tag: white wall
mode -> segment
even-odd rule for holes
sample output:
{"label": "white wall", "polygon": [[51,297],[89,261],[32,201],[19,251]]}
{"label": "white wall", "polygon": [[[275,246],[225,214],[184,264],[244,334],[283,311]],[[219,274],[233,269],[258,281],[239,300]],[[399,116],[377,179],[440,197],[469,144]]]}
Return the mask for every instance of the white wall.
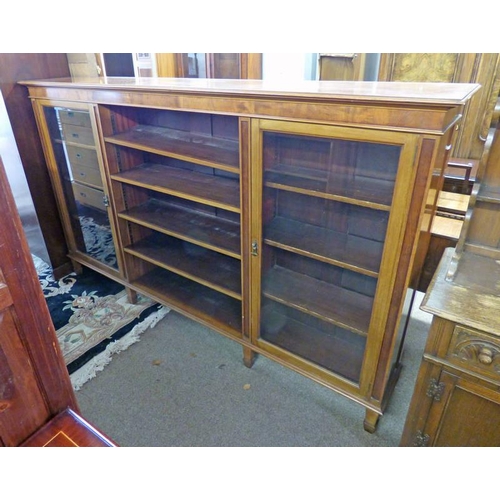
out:
{"label": "white wall", "polygon": [[317,54],[313,53],[263,53],[263,79],[270,80],[283,80],[290,81],[313,80],[317,79]]}

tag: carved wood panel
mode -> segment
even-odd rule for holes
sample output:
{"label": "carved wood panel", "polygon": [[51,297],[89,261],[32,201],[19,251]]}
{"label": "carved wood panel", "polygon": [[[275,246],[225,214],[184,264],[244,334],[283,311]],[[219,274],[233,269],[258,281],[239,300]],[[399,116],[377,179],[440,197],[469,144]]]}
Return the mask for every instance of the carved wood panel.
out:
{"label": "carved wood panel", "polygon": [[448,350],[447,359],[465,366],[486,376],[492,377],[498,380],[500,373],[500,338],[498,343],[494,342],[491,337],[461,326],[456,326]]}

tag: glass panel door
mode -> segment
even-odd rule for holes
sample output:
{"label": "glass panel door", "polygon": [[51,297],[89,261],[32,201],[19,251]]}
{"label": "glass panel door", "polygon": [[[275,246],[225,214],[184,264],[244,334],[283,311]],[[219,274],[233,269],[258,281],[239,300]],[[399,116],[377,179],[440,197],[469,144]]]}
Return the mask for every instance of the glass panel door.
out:
{"label": "glass panel door", "polygon": [[57,174],[62,190],[63,202],[63,210],[66,214],[70,227],[68,244],[71,250],[83,253],[102,264],[118,270],[118,264],[108,212],[108,199],[104,191],[104,187],[90,114],[88,110],[59,107],[44,107],[44,112],[58,173]]}
{"label": "glass panel door", "polygon": [[309,136],[268,130],[262,133],[262,237],[261,262],[260,339],[329,370],[352,382],[359,383],[387,232],[390,212],[402,146],[398,145],[337,138]]}

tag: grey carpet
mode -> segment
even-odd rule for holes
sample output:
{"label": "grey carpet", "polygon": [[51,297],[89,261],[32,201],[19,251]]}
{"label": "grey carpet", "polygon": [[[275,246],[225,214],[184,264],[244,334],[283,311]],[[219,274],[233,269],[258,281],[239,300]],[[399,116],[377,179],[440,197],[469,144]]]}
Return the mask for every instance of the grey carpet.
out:
{"label": "grey carpet", "polygon": [[250,370],[243,365],[241,345],[172,311],[153,328],[143,334],[140,341],[114,357],[111,363],[77,392],[81,414],[123,447],[395,447],[399,444],[430,322],[430,316],[418,309],[423,294],[418,294],[409,325],[403,360],[403,370],[386,412],[380,419],[376,433],[371,434],[363,430],[364,408],[307,378],[260,355]]}

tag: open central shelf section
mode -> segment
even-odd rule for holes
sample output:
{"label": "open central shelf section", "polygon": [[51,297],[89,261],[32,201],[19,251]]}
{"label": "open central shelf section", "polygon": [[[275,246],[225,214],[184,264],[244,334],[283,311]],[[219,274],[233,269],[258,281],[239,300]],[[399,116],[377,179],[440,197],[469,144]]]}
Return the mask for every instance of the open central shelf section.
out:
{"label": "open central shelf section", "polygon": [[141,109],[119,106],[106,107],[113,132],[105,137],[114,201],[117,210],[119,231],[127,274],[136,289],[154,297],[172,307],[176,307],[232,336],[241,337],[242,319],[241,228],[239,145],[239,121],[237,117],[154,109]]}

